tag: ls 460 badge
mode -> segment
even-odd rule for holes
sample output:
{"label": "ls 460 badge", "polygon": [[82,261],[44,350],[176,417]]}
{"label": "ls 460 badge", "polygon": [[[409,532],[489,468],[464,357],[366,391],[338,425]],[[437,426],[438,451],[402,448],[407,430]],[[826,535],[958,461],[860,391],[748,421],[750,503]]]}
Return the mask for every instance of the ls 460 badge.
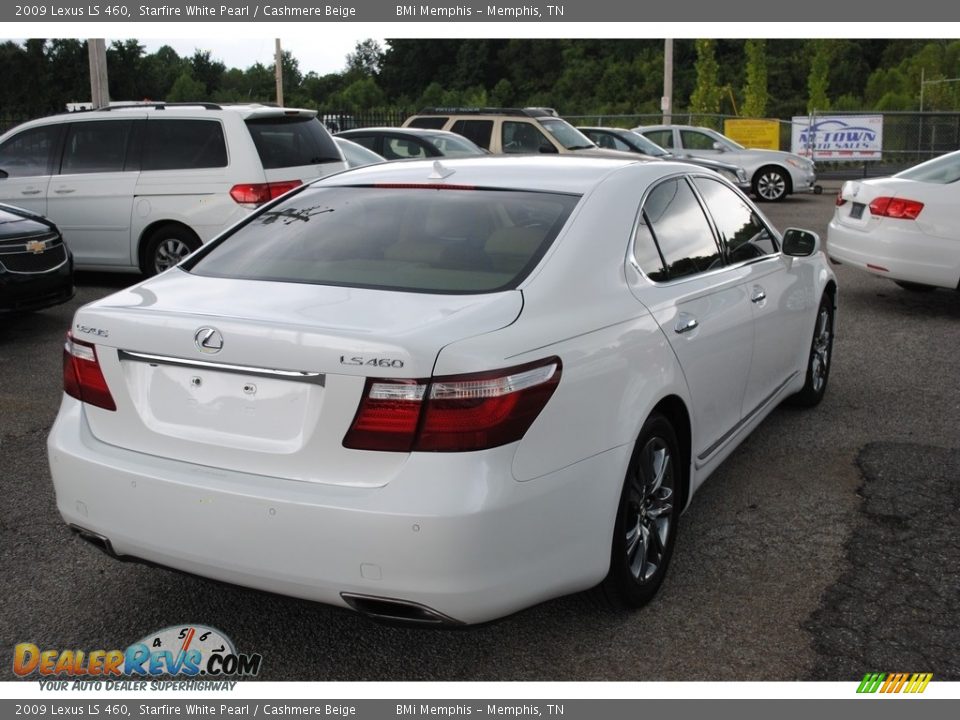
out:
{"label": "ls 460 badge", "polygon": [[367,358],[360,356],[349,357],[340,355],[340,364],[354,366],[370,366],[374,367],[399,369],[404,367],[404,362],[398,359],[384,358]]}

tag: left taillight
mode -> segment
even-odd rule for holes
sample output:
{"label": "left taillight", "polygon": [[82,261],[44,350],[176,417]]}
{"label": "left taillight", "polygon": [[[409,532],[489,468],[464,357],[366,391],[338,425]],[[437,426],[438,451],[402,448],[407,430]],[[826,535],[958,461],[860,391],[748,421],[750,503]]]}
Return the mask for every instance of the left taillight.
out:
{"label": "left taillight", "polygon": [[458,452],[482,450],[504,445],[521,439],[546,405],[559,383],[562,369],[559,358],[554,357],[543,361],[484,373],[439,377],[423,380],[368,379],[358,411],[342,443],[346,448],[385,451]]}
{"label": "left taillight", "polygon": [[901,198],[883,196],[875,198],[870,204],[869,208],[872,215],[900,219],[913,220],[917,218],[924,206],[922,202]]}
{"label": "left taillight", "polygon": [[68,331],[64,347],[63,360],[63,377],[64,391],[69,395],[86,403],[111,411],[116,411],[116,405],[107,385],[98,361],[96,348],[93,344],[77,340]]}

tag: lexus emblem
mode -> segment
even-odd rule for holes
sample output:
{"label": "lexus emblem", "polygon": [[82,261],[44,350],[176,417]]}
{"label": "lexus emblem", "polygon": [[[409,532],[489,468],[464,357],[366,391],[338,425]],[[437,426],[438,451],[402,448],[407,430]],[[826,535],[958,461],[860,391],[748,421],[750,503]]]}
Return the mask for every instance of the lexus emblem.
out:
{"label": "lexus emblem", "polygon": [[197,330],[194,337],[195,343],[200,352],[208,354],[214,354],[220,352],[224,344],[222,334],[214,328],[205,326]]}

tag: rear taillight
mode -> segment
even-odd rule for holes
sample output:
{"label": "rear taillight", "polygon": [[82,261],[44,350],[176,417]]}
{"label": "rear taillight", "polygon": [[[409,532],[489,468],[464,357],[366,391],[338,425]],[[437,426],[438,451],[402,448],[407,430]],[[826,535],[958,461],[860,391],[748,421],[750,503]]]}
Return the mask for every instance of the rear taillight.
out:
{"label": "rear taillight", "polygon": [[924,206],[922,202],[900,198],[882,196],[876,198],[870,203],[869,207],[871,214],[878,216],[899,219],[905,219],[912,220],[917,218]]}
{"label": "rear taillight", "polygon": [[234,185],[229,192],[232,199],[239,204],[261,205],[303,184],[300,180],[291,180],[268,183],[251,183]]}
{"label": "rear taillight", "polygon": [[843,194],[842,188],[837,194],[835,201],[835,205],[839,207],[844,205],[847,201],[843,197],[842,192]]}
{"label": "rear taillight", "polygon": [[507,444],[521,439],[550,399],[560,380],[562,363],[555,357],[543,361],[484,373],[439,377],[421,381],[413,380],[368,379],[357,414],[343,442],[345,448],[390,451],[460,452],[487,449]]}
{"label": "rear taillight", "polygon": [[108,387],[99,364],[95,345],[77,340],[68,331],[63,354],[63,375],[64,391],[69,395],[86,403],[115,412],[116,406]]}

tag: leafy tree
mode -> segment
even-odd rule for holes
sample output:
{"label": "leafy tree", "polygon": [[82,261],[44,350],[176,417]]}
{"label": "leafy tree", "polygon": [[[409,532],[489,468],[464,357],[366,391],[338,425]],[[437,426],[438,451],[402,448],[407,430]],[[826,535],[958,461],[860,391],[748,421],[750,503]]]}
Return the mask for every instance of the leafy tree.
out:
{"label": "leafy tree", "polygon": [[203,84],[204,88],[203,97],[207,98],[212,97],[220,87],[226,68],[223,62],[212,60],[210,51],[202,51],[197,49],[189,62],[191,70],[190,74],[193,79]]}
{"label": "leafy tree", "polygon": [[830,110],[830,101],[828,95],[830,66],[832,57],[832,49],[831,41],[826,39],[811,40],[812,56],[808,78],[808,96],[807,113],[822,112]]}
{"label": "leafy tree", "polygon": [[719,114],[722,95],[722,89],[719,83],[719,68],[715,55],[715,49],[716,41],[709,39],[698,39],[696,43],[697,59],[695,67],[696,71],[696,85],[690,97],[689,108],[692,113],[701,114]]}
{"label": "leafy tree", "polygon": [[374,77],[379,75],[384,58],[384,52],[378,43],[372,39],[366,39],[356,44],[354,51],[346,56],[346,73],[353,76],[364,77]]}
{"label": "leafy tree", "polygon": [[761,39],[751,39],[746,41],[744,48],[747,59],[747,79],[744,91],[744,101],[742,113],[745,117],[762,118],[766,116],[768,96],[767,79],[766,41]]}
{"label": "leafy tree", "polygon": [[186,102],[207,100],[206,90],[204,83],[192,77],[191,69],[185,69],[175,82],[169,91],[166,99],[170,102]]}
{"label": "leafy tree", "polygon": [[146,96],[142,81],[142,61],[144,54],[144,46],[135,39],[130,39],[123,41],[113,41],[106,50],[107,62],[109,93],[111,100],[140,100]]}
{"label": "leafy tree", "polygon": [[365,77],[355,81],[345,88],[341,95],[342,102],[346,107],[356,110],[365,110],[384,105],[385,97],[383,92],[372,77]]}

